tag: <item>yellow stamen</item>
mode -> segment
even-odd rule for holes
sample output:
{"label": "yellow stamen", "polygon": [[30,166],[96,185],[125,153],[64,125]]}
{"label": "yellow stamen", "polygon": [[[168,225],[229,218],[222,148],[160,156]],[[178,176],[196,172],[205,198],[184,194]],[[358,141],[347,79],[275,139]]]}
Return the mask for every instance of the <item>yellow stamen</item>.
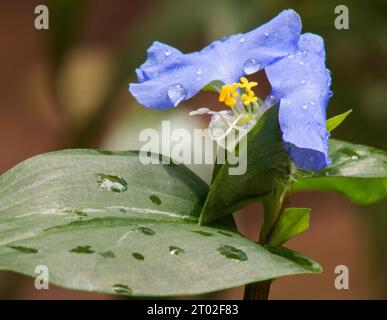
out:
{"label": "yellow stamen", "polygon": [[250,89],[258,85],[258,83],[256,82],[249,82],[247,78],[243,77],[241,77],[240,80],[241,84],[240,87],[244,89],[248,92],[252,90]]}
{"label": "yellow stamen", "polygon": [[237,91],[237,87],[238,89],[240,85],[236,83],[229,85],[223,85],[220,92],[219,96],[219,100],[220,102],[224,102],[227,106],[232,107],[237,103],[236,99],[239,95],[239,92]]}
{"label": "yellow stamen", "polygon": [[252,90],[250,90],[246,92],[248,93],[242,94],[241,98],[245,106],[249,106],[252,103],[256,103],[258,99],[257,98]]}

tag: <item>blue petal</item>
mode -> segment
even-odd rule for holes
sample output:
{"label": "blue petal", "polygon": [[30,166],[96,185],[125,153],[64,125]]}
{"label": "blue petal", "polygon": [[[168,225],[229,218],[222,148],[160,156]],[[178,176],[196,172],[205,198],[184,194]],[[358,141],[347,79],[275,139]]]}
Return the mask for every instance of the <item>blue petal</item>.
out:
{"label": "blue petal", "polygon": [[238,82],[241,76],[255,72],[262,69],[293,51],[297,46],[301,30],[301,19],[294,10],[285,10],[269,22],[258,28],[245,34],[239,34],[214,42],[199,52],[184,54],[178,50],[162,43],[156,42],[148,49],[148,59],[136,72],[139,83],[135,84],[130,84],[129,89],[138,102],[148,108],[163,109],[178,105],[182,101],[190,98],[200,91],[204,86],[213,81],[217,80],[227,83]]}
{"label": "blue petal", "polygon": [[308,170],[319,170],[330,164],[328,153],[328,134],[326,128],[326,109],[329,99],[330,76],[325,66],[325,53],[323,39],[317,35],[305,33],[301,36],[296,50],[286,57],[267,67],[266,72],[272,87],[272,95],[280,99],[279,122],[281,128],[284,144],[291,158],[298,167]]}

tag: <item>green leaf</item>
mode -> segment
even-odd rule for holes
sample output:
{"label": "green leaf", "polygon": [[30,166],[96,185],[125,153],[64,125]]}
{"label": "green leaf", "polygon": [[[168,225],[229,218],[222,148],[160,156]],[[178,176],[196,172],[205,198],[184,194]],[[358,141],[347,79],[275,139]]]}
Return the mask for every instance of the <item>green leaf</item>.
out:
{"label": "green leaf", "polygon": [[247,162],[247,170],[245,174],[241,175],[230,175],[229,169],[235,166],[228,163],[221,165],[216,165],[213,176],[213,180],[204,206],[200,218],[200,222],[204,224],[231,214],[250,203],[258,201],[264,201],[278,191],[278,187],[287,185],[292,172],[292,166],[291,161],[284,149],[278,122],[278,107],[272,107],[266,111],[255,126],[247,135],[247,149],[244,153],[242,149],[239,154],[239,158],[244,158]]}
{"label": "green leaf", "polygon": [[292,261],[296,261],[299,265],[309,269],[312,270],[317,273],[322,272],[322,269],[320,265],[311,259],[293,250],[283,247],[267,245],[263,246],[269,251],[272,253],[288,259]]}
{"label": "green leaf", "polygon": [[318,172],[302,172],[293,186],[294,191],[303,190],[320,190],[335,191],[343,194],[353,201],[360,204],[369,204],[387,197],[387,152],[363,145],[354,144],[337,140],[331,139],[330,142],[329,154],[333,163],[327,168]]}
{"label": "green leaf", "polygon": [[46,265],[49,270],[49,282],[71,289],[136,296],[166,296],[198,294],[293,274],[319,272],[316,269],[287,254],[274,254],[238,234],[231,219],[218,221],[216,225],[198,226],[198,217],[209,187],[184,166],[170,164],[142,165],[137,152],[102,152],[90,150],[68,150],[41,155],[23,162],[0,177],[0,268],[36,277],[34,271],[37,265]]}
{"label": "green leaf", "polygon": [[220,92],[221,89],[223,84],[221,81],[217,81],[217,80],[209,83],[201,89],[204,91],[211,92]]}
{"label": "green leaf", "polygon": [[332,131],[342,123],[352,111],[352,108],[344,113],[338,115],[331,118],[326,121],[327,128],[328,132],[330,132]]}
{"label": "green leaf", "polygon": [[310,213],[311,209],[305,208],[286,208],[281,215],[279,220],[269,240],[269,245],[274,246],[279,246],[286,242],[291,238],[295,236],[308,229],[309,223]]}

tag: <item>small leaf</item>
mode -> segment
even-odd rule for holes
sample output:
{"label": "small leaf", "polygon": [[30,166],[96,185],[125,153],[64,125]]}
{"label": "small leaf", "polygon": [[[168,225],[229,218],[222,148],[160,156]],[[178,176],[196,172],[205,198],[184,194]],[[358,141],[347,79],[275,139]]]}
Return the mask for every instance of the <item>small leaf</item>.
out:
{"label": "small leaf", "polygon": [[228,163],[222,165],[218,164],[215,167],[212,181],[208,195],[200,217],[200,223],[204,224],[231,214],[253,202],[262,201],[276,191],[277,187],[286,185],[292,172],[292,164],[288,155],[284,150],[280,131],[278,123],[278,107],[272,107],[265,112],[256,124],[247,135],[247,150],[241,150],[238,155],[239,159],[246,159],[247,165],[247,171],[241,175],[230,175],[229,169],[235,166]]}
{"label": "small leaf", "polygon": [[359,145],[337,140],[330,139],[330,143],[329,154],[332,161],[331,165],[325,169],[318,172],[301,172],[293,186],[293,190],[297,191],[302,190],[318,190],[335,191],[343,194],[353,201],[360,204],[369,204],[380,200],[387,197],[387,152],[363,145]]}
{"label": "small leaf", "polygon": [[330,132],[332,131],[342,123],[353,110],[351,109],[343,113],[338,115],[331,118],[326,121],[327,128],[328,132]]}
{"label": "small leaf", "polygon": [[310,213],[311,209],[305,208],[287,208],[281,215],[279,220],[271,236],[269,241],[269,245],[274,246],[280,246],[291,238],[308,229],[309,223]]}
{"label": "small leaf", "polygon": [[223,85],[224,84],[220,81],[214,81],[209,83],[201,89],[204,91],[211,92],[220,92],[221,88]]}

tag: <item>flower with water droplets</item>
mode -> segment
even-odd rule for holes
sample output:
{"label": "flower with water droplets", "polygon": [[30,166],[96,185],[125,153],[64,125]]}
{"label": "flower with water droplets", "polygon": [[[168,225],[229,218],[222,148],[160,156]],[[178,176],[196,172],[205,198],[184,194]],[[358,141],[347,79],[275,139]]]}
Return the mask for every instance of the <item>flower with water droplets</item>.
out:
{"label": "flower with water droplets", "polygon": [[[136,70],[138,82],[130,84],[129,90],[139,103],[148,108],[163,109],[175,106],[197,94],[206,85],[215,81],[221,81],[225,86],[224,102],[233,110],[224,111],[232,118],[230,122],[232,126],[255,124],[258,113],[272,105],[274,101],[279,104],[279,123],[285,148],[295,164],[300,168],[308,170],[319,170],[329,165],[328,148],[328,137],[326,127],[326,109],[329,99],[332,95],[330,88],[331,77],[325,66],[325,53],[323,39],[317,35],[309,33],[301,34],[301,19],[294,10],[285,10],[269,22],[247,33],[234,35],[212,43],[200,51],[186,54],[170,46],[156,42],[149,48],[147,61]],[[270,96],[275,98],[262,105],[258,99],[254,103],[255,97],[240,84],[234,89],[232,85],[239,82],[241,77],[257,72],[264,68],[272,89]],[[232,114],[243,110],[246,101],[251,106],[260,105],[252,110],[243,111],[240,115]],[[217,121],[223,121],[219,114],[213,114]],[[202,71],[201,76],[197,76],[198,69]],[[303,79],[308,79],[306,86]],[[307,111],[302,107],[307,105]]]}

